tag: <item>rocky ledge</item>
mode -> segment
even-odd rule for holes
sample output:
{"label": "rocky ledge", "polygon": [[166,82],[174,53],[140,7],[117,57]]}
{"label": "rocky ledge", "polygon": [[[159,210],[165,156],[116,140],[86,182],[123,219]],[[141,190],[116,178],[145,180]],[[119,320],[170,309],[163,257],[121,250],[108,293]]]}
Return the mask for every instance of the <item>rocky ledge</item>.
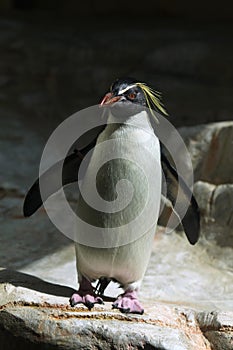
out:
{"label": "rocky ledge", "polygon": [[1,290],[8,302],[0,307],[0,334],[1,344],[4,349],[100,349],[140,349],[173,350],[232,350],[233,324],[233,312],[203,312],[179,305],[157,302],[147,305],[143,316],[121,314],[116,311],[111,310],[111,303],[106,301],[104,305],[96,307],[93,311],[88,311],[83,307],[74,308],[69,307],[66,298],[51,296],[20,287],[15,287],[10,284],[1,285]]}

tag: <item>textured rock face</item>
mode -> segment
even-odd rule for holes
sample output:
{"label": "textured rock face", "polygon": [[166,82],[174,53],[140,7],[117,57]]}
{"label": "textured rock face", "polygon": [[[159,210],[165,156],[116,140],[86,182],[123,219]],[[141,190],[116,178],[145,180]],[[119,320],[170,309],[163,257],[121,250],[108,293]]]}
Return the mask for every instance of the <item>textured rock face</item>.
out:
{"label": "textured rock face", "polygon": [[216,239],[218,245],[222,246],[226,246],[233,247],[233,184],[227,184],[215,186],[206,182],[198,181],[194,186],[194,193],[197,199],[199,204],[202,217],[202,225],[204,234],[208,238]]}
{"label": "textured rock face", "polygon": [[215,239],[218,246],[224,246],[233,247],[233,159],[232,155],[233,149],[233,122],[229,121],[230,122],[212,123],[190,128],[181,128],[180,132],[184,139],[191,155],[194,172],[194,193],[199,204],[202,218],[202,225],[203,233],[207,239]]}
{"label": "textured rock face", "polygon": [[124,315],[117,312],[111,311],[111,304],[107,303],[103,306],[96,307],[95,311],[90,312],[81,307],[72,309],[63,303],[67,300],[63,298],[50,297],[45,303],[47,297],[40,293],[32,293],[21,288],[5,287],[5,292],[15,303],[9,302],[0,308],[0,333],[1,343],[5,349],[22,349],[27,347],[31,349],[42,349],[44,345],[48,349],[126,349],[185,350],[212,350],[211,346],[216,344],[216,349],[231,349],[231,337],[233,329],[232,315],[224,313],[216,313],[200,312],[180,306],[167,305],[162,303],[148,304],[146,313],[142,316]]}
{"label": "textured rock face", "polygon": [[[201,125],[193,127],[188,127],[179,128],[179,132],[184,140],[191,157],[191,163],[183,155],[179,148],[177,150],[177,164],[184,172],[187,181],[191,183],[191,177],[194,173],[193,183],[194,181],[193,190],[194,194],[199,206],[201,215],[202,237],[204,237],[210,242],[215,240],[216,246],[233,248],[233,159],[232,155],[233,149],[233,121],[225,121],[227,122],[213,123]],[[165,206],[161,223],[166,222],[170,214],[169,203]],[[227,263],[232,267],[233,261],[231,258]]]}
{"label": "textured rock face", "polygon": [[206,182],[217,185],[222,184],[228,184],[233,183],[233,159],[232,155],[233,145],[233,121],[226,121],[228,122],[212,123],[189,128],[180,128],[179,130],[185,141],[192,158],[195,180]]}

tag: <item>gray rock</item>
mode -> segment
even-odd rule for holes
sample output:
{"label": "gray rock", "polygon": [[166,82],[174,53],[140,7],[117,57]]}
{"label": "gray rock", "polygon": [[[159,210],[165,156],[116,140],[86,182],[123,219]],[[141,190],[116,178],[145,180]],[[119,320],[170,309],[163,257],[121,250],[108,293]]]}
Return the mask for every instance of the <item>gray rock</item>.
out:
{"label": "gray rock", "polygon": [[1,286],[1,293],[11,295],[12,300],[8,299],[8,303],[0,306],[0,337],[2,346],[6,349],[78,349],[144,349],[167,350],[203,350],[218,349],[231,350],[233,330],[233,312],[201,312],[197,310],[181,306],[164,303],[150,303],[146,305],[146,311],[143,316],[127,315],[111,310],[111,305],[108,301],[103,305],[98,306],[92,311],[87,311],[83,306],[72,308],[65,303],[66,299],[40,293],[23,288],[5,284]]}
{"label": "gray rock", "polygon": [[233,184],[223,184],[225,185],[221,185],[217,186],[213,194],[212,203],[213,201],[213,218],[221,224],[221,225],[226,226],[232,229],[233,232]]}
{"label": "gray rock", "polygon": [[[176,165],[180,172],[180,169],[188,184],[192,185],[192,173],[194,173],[194,184],[193,191],[199,205],[201,217],[201,232],[202,236],[209,240],[215,240],[218,245],[223,246],[233,247],[233,165],[233,160],[232,156],[233,144],[233,122],[228,122],[214,123],[187,128],[180,128],[179,131],[183,138],[189,152],[185,156],[177,144],[176,155]],[[170,203],[165,202],[165,206],[159,222],[163,226],[165,227],[171,213]],[[178,220],[173,214],[173,223]],[[189,157],[189,153],[191,158],[191,163]]]}
{"label": "gray rock", "polygon": [[201,217],[202,235],[206,237],[209,240],[215,240],[218,245],[223,246],[228,246],[232,248],[233,244],[233,227],[232,223],[233,219],[233,184],[228,184],[220,185],[216,186],[202,181],[197,181],[194,186],[194,194],[197,200],[200,209]]}
{"label": "gray rock", "polygon": [[[85,310],[81,307],[73,309],[63,304],[54,297],[50,302],[46,301],[46,296],[44,296],[44,302],[35,302],[36,296],[39,300],[39,296],[34,295],[33,302],[25,302],[21,290],[21,299],[13,304],[9,303],[1,307],[0,312],[0,327],[1,331],[0,336],[5,349],[11,349],[11,345],[10,339],[18,339],[24,346],[29,345],[31,349],[37,349],[36,345],[46,345],[48,349],[123,349],[130,349],[183,350],[210,350],[210,344],[203,335],[196,320],[197,316],[197,312],[180,307],[176,307],[163,304],[148,305],[148,311],[142,316],[124,315],[111,310],[111,304],[107,303],[103,306],[96,307],[94,311],[90,312]],[[13,349],[19,348],[17,343]],[[18,290],[18,295],[20,298],[20,290]]]}
{"label": "gray rock", "polygon": [[208,240],[214,240],[220,246],[233,247],[233,190],[233,160],[232,156],[233,142],[233,121],[226,121],[226,122],[206,124],[188,128],[180,128],[179,130],[186,144],[191,156],[194,174],[194,194],[200,207],[202,228],[202,235]]}
{"label": "gray rock", "polygon": [[201,329],[213,348],[214,349],[218,350],[233,349],[233,312],[223,313],[212,312],[210,313],[200,313],[197,318]]}
{"label": "gray rock", "polygon": [[225,121],[227,122],[213,123],[187,128],[180,128],[179,131],[184,140],[191,155],[194,171],[195,181],[199,180],[213,184],[224,184],[233,183],[233,159],[232,155],[233,141],[233,121]]}
{"label": "gray rock", "polygon": [[200,211],[201,216],[204,220],[208,221],[208,218],[210,218],[212,210],[212,202],[213,192],[215,191],[216,187],[215,185],[205,182],[201,181],[197,181],[194,185],[194,187],[193,191],[196,199],[197,199]]}

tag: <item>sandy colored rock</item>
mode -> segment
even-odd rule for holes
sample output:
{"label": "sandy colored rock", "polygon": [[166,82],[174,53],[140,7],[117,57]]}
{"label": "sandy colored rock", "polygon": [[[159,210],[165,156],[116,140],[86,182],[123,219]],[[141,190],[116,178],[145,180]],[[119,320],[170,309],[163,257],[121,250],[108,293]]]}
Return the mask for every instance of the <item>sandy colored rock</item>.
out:
{"label": "sandy colored rock", "polygon": [[[25,291],[18,289],[17,293],[19,297],[18,301],[14,303],[10,303],[1,307],[0,312],[0,324],[2,343],[5,349],[10,349],[7,342],[11,333],[13,337],[18,337],[22,344],[28,342],[33,350],[36,344],[46,344],[49,350],[51,345],[58,349],[91,349],[100,348],[104,350],[113,349],[138,349],[145,348],[169,350],[211,350],[210,345],[203,335],[196,319],[196,312],[181,307],[157,303],[153,305],[147,305],[146,311],[143,316],[126,315],[111,310],[111,304],[107,303],[103,306],[98,306],[91,312],[82,307],[78,307],[73,309],[68,306],[55,297],[49,303],[44,294],[44,302],[35,303],[35,295],[34,302],[25,302]],[[39,294],[37,297],[39,302],[41,297]]]}

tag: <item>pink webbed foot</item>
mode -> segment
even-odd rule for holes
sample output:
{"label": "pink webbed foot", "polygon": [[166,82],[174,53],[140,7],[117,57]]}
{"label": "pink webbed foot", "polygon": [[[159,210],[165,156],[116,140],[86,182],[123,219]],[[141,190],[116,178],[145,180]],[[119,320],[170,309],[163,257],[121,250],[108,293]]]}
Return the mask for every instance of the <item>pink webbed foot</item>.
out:
{"label": "pink webbed foot", "polygon": [[94,307],[95,304],[103,304],[103,302],[102,298],[93,294],[80,295],[78,290],[78,292],[73,294],[70,299],[70,305],[73,307],[78,304],[82,303],[83,304],[90,310]]}
{"label": "pink webbed foot", "polygon": [[125,293],[119,296],[113,304],[112,307],[113,308],[119,309],[122,313],[128,313],[141,314],[141,316],[144,312],[144,310],[143,308],[139,302],[137,298],[136,291],[126,291]]}
{"label": "pink webbed foot", "polygon": [[70,305],[73,307],[78,304],[84,304],[90,311],[94,306],[96,304],[103,304],[103,302],[102,298],[96,295],[91,284],[88,280],[83,277],[82,278],[79,290],[71,296],[70,300]]}

